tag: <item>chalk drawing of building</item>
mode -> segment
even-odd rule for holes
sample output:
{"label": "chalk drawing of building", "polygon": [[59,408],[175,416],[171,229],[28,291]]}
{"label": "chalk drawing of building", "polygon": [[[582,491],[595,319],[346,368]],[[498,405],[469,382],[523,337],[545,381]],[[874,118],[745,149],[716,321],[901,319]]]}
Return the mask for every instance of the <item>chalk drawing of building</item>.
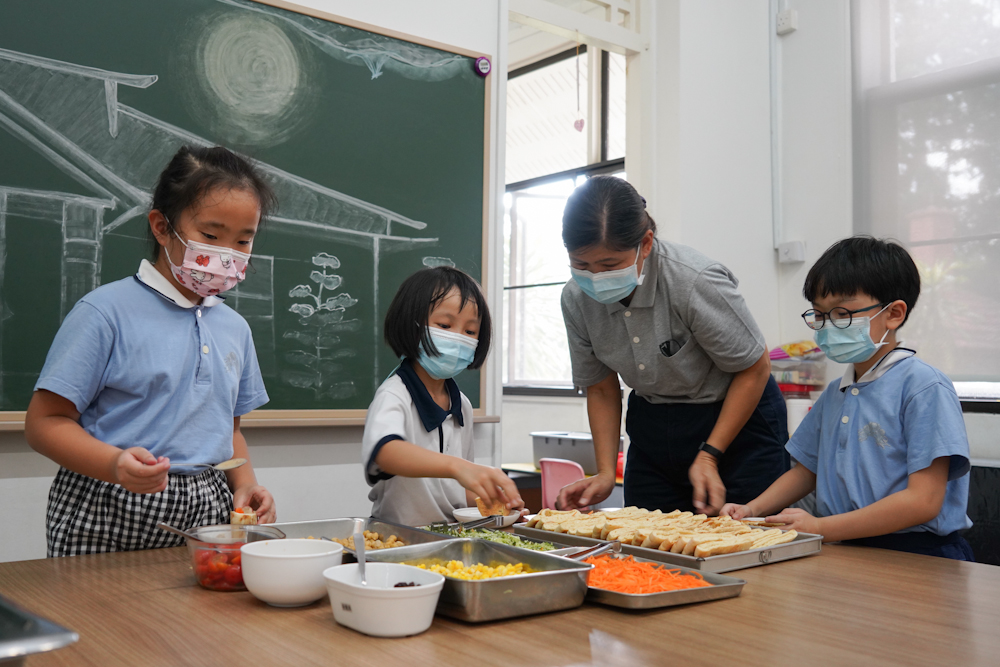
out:
{"label": "chalk drawing of building", "polygon": [[[118,101],[120,86],[144,89],[156,84],[157,75],[136,75],[104,70],[0,48],[0,129],[13,135],[86,189],[88,196],[63,192],[20,189],[0,184],[0,289],[3,285],[6,250],[5,220],[14,215],[62,225],[62,246],[60,312],[62,318],[82,295],[101,284],[101,261],[105,235],[133,219],[145,216],[158,173],[182,144],[209,146],[215,143]],[[280,207],[271,224],[313,240],[355,246],[371,253],[373,289],[377,305],[379,264],[385,253],[435,245],[437,238],[426,235],[427,224],[329,188],[265,163],[260,165],[277,193]],[[275,354],[273,258],[254,256],[257,274],[236,292],[230,301],[251,323],[263,365],[267,367],[266,353]],[[378,321],[369,323],[373,336],[375,385],[381,380],[378,367],[379,329]],[[3,331],[19,314],[0,313],[0,348],[2,352]],[[3,383],[0,375],[0,403],[3,399]],[[281,285],[278,293],[291,287]]]}

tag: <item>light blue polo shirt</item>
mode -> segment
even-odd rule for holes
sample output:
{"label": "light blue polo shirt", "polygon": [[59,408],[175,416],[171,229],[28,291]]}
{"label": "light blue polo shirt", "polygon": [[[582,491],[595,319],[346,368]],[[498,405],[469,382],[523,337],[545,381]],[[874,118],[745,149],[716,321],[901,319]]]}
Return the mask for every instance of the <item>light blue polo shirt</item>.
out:
{"label": "light blue polo shirt", "polygon": [[45,389],[70,400],[81,414],[80,423],[86,432],[104,442],[123,449],[136,446],[147,448],[155,456],[168,456],[173,463],[219,462],[233,457],[233,419],[268,402],[248,322],[216,297],[209,297],[200,304],[191,303],[145,259],[136,275],[101,287],[81,298],[64,320],[50,348],[34,390]]}
{"label": "light blue polo shirt", "polygon": [[936,458],[948,456],[950,461],[947,489],[940,513],[931,521],[899,532],[929,532],[943,536],[972,526],[966,512],[969,491],[970,451],[959,399],[952,383],[943,373],[915,357],[911,351],[897,348],[879,362],[881,366],[855,382],[853,366],[849,367],[845,377],[830,384],[796,430],[786,447],[792,457],[816,475],[817,516],[828,516],[860,509],[907,487],[908,475],[927,468]]}

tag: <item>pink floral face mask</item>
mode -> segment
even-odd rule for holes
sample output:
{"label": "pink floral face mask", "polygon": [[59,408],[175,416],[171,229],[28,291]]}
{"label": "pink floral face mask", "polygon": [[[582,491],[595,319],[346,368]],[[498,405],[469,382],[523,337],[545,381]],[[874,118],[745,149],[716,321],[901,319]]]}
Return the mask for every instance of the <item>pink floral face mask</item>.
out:
{"label": "pink floral face mask", "polygon": [[167,254],[168,262],[175,278],[179,283],[201,297],[213,296],[231,289],[245,278],[245,272],[251,255],[223,247],[183,240],[174,232],[178,239],[186,248],[181,266],[175,265]]}

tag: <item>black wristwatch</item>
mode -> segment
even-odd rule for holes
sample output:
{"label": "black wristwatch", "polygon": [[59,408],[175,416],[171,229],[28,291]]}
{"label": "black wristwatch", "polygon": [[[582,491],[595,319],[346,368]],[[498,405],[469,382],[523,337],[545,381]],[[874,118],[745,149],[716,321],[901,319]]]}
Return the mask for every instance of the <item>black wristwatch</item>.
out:
{"label": "black wristwatch", "polygon": [[702,442],[699,446],[697,450],[708,453],[718,461],[719,461],[724,454],[724,452],[717,449],[706,442]]}

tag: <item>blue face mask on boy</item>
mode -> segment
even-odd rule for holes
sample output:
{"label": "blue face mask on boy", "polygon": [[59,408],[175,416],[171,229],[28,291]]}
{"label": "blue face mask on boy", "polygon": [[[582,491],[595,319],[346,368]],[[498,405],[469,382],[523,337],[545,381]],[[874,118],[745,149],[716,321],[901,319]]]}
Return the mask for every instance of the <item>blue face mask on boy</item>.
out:
{"label": "blue face mask on boy", "polygon": [[446,379],[455,377],[469,366],[474,359],[478,343],[477,339],[456,332],[430,327],[429,331],[433,344],[440,354],[436,356],[430,356],[421,345],[417,361],[434,379]]}
{"label": "blue face mask on boy", "polygon": [[622,269],[595,273],[589,271],[570,268],[574,279],[585,294],[591,298],[603,304],[610,304],[625,298],[634,291],[637,286],[642,284],[644,276],[639,276],[637,270],[637,262],[641,248],[640,244],[634,264]]}
{"label": "blue face mask on boy", "polygon": [[870,334],[870,324],[872,320],[887,309],[890,304],[871,317],[854,318],[849,327],[844,329],[836,328],[829,322],[815,334],[815,341],[827,357],[838,363],[862,363],[871,358],[879,348],[886,344],[885,339],[889,332],[888,328],[878,344],[874,343]]}

